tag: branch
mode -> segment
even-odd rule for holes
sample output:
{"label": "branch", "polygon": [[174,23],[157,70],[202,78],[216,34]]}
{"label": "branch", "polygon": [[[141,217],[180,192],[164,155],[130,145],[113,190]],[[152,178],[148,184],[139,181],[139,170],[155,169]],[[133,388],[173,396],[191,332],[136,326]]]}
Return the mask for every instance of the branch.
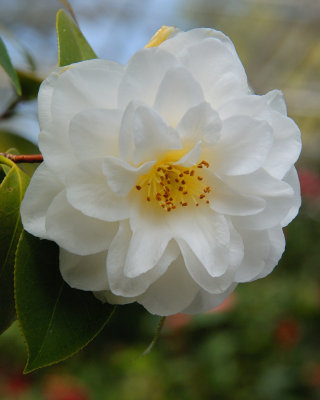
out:
{"label": "branch", "polygon": [[41,154],[25,155],[16,155],[8,153],[4,153],[0,152],[0,156],[7,158],[15,163],[40,163],[43,161],[43,157]]}

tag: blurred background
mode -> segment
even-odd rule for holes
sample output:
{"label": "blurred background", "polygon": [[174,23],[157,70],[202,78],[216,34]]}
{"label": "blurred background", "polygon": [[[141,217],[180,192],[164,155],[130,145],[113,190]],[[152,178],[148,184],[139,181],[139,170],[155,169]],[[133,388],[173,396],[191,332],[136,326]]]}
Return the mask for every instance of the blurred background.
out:
{"label": "blurred background", "polygon": [[[97,339],[76,356],[58,365],[24,376],[22,372],[26,359],[26,352],[16,324],[0,337],[0,400],[45,400],[213,400],[295,400],[320,398],[320,248],[320,13],[320,0],[70,0],[83,33],[99,57],[125,63],[135,51],[144,46],[161,25],[175,25],[184,30],[205,26],[222,30],[233,40],[255,92],[261,94],[275,88],[281,89],[286,97],[289,115],[295,119],[302,131],[303,153],[297,165],[301,183],[303,203],[299,216],[286,230],[287,249],[279,265],[270,276],[260,281],[240,285],[222,306],[212,312],[192,317],[179,315],[168,318],[159,342],[149,355],[138,358],[152,340],[159,320],[135,305],[122,306],[106,328]],[[38,150],[29,141],[36,143],[38,131],[36,111],[36,95],[39,83],[57,65],[57,43],[55,33],[55,14],[62,6],[58,0],[0,0],[0,32],[22,80],[24,91],[23,99],[17,99],[4,72],[0,70],[0,151],[5,151],[13,143],[23,152],[29,153]]]}

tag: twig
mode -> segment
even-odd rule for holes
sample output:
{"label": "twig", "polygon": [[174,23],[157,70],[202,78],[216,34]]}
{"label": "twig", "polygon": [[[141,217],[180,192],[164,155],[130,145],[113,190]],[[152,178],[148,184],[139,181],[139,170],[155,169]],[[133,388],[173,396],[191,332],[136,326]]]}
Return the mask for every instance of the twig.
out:
{"label": "twig", "polygon": [[25,155],[16,155],[8,153],[4,153],[0,152],[0,156],[7,158],[15,163],[40,163],[43,161],[43,157],[41,154]]}

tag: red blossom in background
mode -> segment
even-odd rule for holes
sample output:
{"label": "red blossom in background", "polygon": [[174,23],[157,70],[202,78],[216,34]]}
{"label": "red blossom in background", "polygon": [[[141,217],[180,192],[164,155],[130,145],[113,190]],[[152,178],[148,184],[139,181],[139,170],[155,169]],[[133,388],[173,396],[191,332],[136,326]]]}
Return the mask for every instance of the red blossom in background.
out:
{"label": "red blossom in background", "polygon": [[91,396],[89,394],[87,389],[79,382],[75,378],[70,376],[65,376],[52,375],[48,376],[44,387],[43,394],[45,400],[91,400]]}
{"label": "red blossom in background", "polygon": [[295,319],[291,318],[287,318],[280,321],[276,328],[275,332],[275,336],[276,340],[282,347],[287,348],[292,348],[296,346],[299,342],[301,338],[301,328],[299,324]]}
{"label": "red blossom in background", "polygon": [[2,394],[0,389],[0,394],[7,396],[9,396],[15,399],[22,399],[24,394],[26,394],[30,388],[30,379],[26,376],[21,373],[23,372],[16,372],[5,377],[5,381],[3,385],[2,386],[3,392]]}
{"label": "red blossom in background", "polygon": [[319,199],[320,197],[320,175],[317,173],[308,169],[303,169],[298,172],[301,188],[301,192],[304,197],[312,198],[315,199]]}

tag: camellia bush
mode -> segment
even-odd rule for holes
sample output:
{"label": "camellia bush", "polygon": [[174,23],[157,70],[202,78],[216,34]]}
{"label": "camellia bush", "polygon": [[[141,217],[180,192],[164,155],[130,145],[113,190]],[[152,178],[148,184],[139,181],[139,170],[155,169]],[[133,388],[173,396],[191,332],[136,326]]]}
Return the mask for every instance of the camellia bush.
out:
{"label": "camellia bush", "polygon": [[[230,39],[221,32],[211,29],[196,29],[184,32],[172,27],[162,27],[145,47],[133,55],[126,66],[98,58],[71,17],[61,9],[56,16],[59,53],[58,67],[41,83],[38,96],[40,154],[22,154],[18,144],[8,142],[1,154],[0,216],[1,220],[0,241],[0,328],[3,333],[17,317],[27,347],[28,357],[25,373],[64,360],[88,344],[106,325],[116,306],[135,302],[140,303],[149,313],[161,316],[160,329],[164,317],[179,313],[192,314],[202,313],[218,306],[230,295],[238,284],[262,278],[271,272],[283,254],[285,246],[283,229],[296,215],[301,204],[299,181],[294,165],[301,151],[300,130],[288,116],[282,92],[275,90],[261,96],[255,95],[248,84],[246,74]],[[25,88],[39,88],[39,82],[14,70],[2,41],[0,60],[18,93],[23,96]],[[24,166],[30,163],[40,163],[36,170]]]}

